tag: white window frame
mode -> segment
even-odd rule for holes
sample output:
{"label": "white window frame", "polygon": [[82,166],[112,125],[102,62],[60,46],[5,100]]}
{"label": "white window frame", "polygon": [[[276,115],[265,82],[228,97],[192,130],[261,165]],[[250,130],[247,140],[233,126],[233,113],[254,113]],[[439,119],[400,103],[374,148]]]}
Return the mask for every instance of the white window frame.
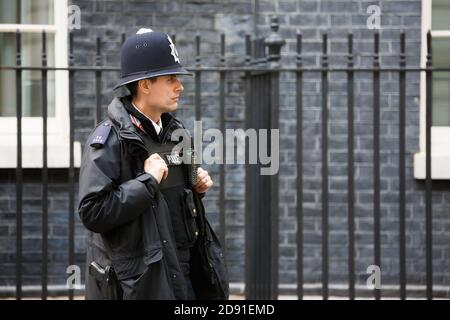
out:
{"label": "white window frame", "polygon": [[[431,126],[431,165],[432,169],[431,176],[432,179],[450,179],[450,126]],[[426,77],[425,72],[421,72],[420,79],[420,140],[419,138],[420,151],[414,155],[414,177],[417,179],[426,179],[425,161],[426,116]],[[427,31],[431,30],[432,22],[432,0],[422,0],[421,52],[421,67],[426,68],[427,39]],[[432,31],[432,37],[450,37],[450,31]]]}
{"label": "white window frame", "polygon": [[[68,71],[55,71],[55,116],[47,118],[47,156],[48,168],[69,168],[69,96]],[[14,33],[18,30],[24,33],[39,33],[46,32],[54,35],[55,43],[54,47],[55,67],[68,67],[68,5],[67,0],[54,0],[54,25],[24,24],[0,24],[0,33],[10,32]],[[22,117],[22,168],[41,168],[43,164],[43,128],[42,117]],[[17,117],[0,117],[0,148],[1,152],[0,163],[0,168],[17,168]],[[74,142],[74,166],[79,168],[81,157],[81,146],[79,142]]]}

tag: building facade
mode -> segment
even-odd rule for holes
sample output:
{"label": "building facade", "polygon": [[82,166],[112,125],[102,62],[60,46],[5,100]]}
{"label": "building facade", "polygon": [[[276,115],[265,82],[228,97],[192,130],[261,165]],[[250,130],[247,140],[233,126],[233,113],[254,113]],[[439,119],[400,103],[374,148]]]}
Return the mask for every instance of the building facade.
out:
{"label": "building facade", "polygon": [[[428,29],[432,29],[434,66],[449,66],[450,38],[450,7],[445,1],[427,0],[330,1],[326,0],[230,0],[157,1],[87,0],[48,1],[41,7],[28,1],[12,1],[21,5],[4,6],[0,23],[1,65],[15,65],[15,29],[22,24],[22,64],[40,64],[39,25],[45,25],[49,33],[47,50],[49,65],[68,65],[67,23],[72,24],[74,61],[77,66],[118,66],[122,34],[130,35],[143,26],[174,35],[181,61],[187,67],[196,65],[195,35],[201,36],[200,65],[220,66],[220,33],[226,34],[226,66],[239,66],[245,63],[245,35],[264,36],[270,32],[270,16],[277,15],[280,26],[279,34],[287,41],[282,50],[281,65],[294,67],[296,62],[296,35],[302,33],[303,65],[320,66],[323,34],[327,33],[330,65],[346,65],[348,32],[352,32],[354,39],[355,65],[373,67],[374,33],[379,32],[381,65],[398,67],[401,30],[406,32],[406,66],[424,66],[426,54],[425,36]],[[423,296],[426,274],[424,159],[424,79],[417,73],[410,72],[406,77],[406,271],[410,295]],[[49,116],[57,120],[49,126],[49,224],[48,285],[65,286],[68,256],[68,157],[68,73],[58,71],[49,73]],[[347,101],[345,72],[329,74],[328,172],[329,176],[329,282],[335,293],[345,295],[348,278],[347,183]],[[384,71],[381,75],[380,116],[380,189],[381,255],[382,295],[397,295],[399,270],[398,113],[399,98],[398,73]],[[321,151],[321,90],[320,73],[305,72],[303,88],[304,143],[303,190],[304,283],[311,294],[320,292],[322,254],[321,231],[322,190]],[[373,81],[371,72],[355,74],[355,275],[362,295],[366,291],[367,268],[374,264],[373,225]],[[279,253],[279,283],[284,290],[294,290],[297,279],[297,178],[296,141],[297,137],[295,72],[282,72],[280,84]],[[42,204],[40,141],[32,139],[39,134],[42,105],[38,105],[41,75],[32,71],[24,72],[24,136],[23,249],[23,285],[32,289],[41,282]],[[449,72],[433,75],[433,170],[433,284],[446,295],[450,286],[450,175],[448,170],[450,157],[450,123]],[[15,249],[16,241],[16,168],[15,147],[5,141],[15,137],[15,124],[14,71],[1,70],[0,120],[5,123],[2,143],[9,152],[2,154],[0,173],[0,290],[3,294],[14,293],[16,265]],[[244,229],[245,215],[245,165],[225,165],[226,257],[234,290],[238,291],[244,281],[245,243]],[[81,148],[96,122],[95,72],[76,72],[75,77],[74,127],[75,131],[75,168],[79,163]],[[225,128],[245,128],[245,93],[242,73],[236,72],[226,77]],[[218,74],[202,75],[201,109],[204,129],[216,127],[219,114],[218,99]],[[184,94],[176,115],[192,129],[194,118],[194,79],[186,79]],[[113,96],[112,88],[119,76],[117,71],[102,73],[101,99],[102,117]],[[85,230],[76,216],[75,241],[75,264],[81,266],[84,260]],[[218,229],[218,183],[205,198],[208,215],[214,227]],[[219,165],[206,166],[214,181],[218,179]],[[96,38],[101,37],[101,56],[96,55]]]}

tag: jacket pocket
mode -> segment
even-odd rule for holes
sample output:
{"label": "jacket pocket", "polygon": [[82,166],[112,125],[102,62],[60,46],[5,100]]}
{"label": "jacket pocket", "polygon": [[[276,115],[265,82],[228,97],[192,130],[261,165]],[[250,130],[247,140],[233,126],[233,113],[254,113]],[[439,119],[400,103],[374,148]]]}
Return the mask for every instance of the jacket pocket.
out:
{"label": "jacket pocket", "polygon": [[223,253],[221,245],[215,233],[207,220],[206,219],[207,229],[207,233],[212,241],[207,241],[207,253],[217,282],[215,284],[219,291],[223,292],[223,297],[220,299],[228,299],[229,293],[229,279],[227,267]]}
{"label": "jacket pocket", "polygon": [[162,258],[163,257],[162,248],[158,246],[157,246],[153,248],[145,251],[144,259],[144,263],[147,265],[160,261]]}
{"label": "jacket pocket", "polygon": [[192,246],[198,238],[199,231],[196,220],[198,215],[196,207],[194,202],[193,193],[191,189],[184,189],[184,196],[183,203],[184,201],[183,219],[186,231],[187,243],[188,246]]}
{"label": "jacket pocket", "polygon": [[133,276],[121,280],[120,283],[123,294],[123,299],[126,300],[160,300],[158,299],[169,300],[174,299],[174,294],[167,272],[166,262],[162,254],[162,250],[160,248],[156,254],[149,258],[148,263],[149,263],[142,272]]}

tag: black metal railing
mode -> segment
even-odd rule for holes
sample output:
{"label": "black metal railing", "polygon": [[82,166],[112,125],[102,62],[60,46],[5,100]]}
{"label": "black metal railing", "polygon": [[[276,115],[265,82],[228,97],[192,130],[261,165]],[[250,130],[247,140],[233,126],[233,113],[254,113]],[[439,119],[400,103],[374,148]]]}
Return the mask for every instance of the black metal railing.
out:
{"label": "black metal railing", "polygon": [[[348,222],[348,297],[353,300],[356,296],[355,289],[355,141],[354,120],[355,97],[355,72],[371,72],[373,79],[373,171],[374,191],[373,204],[374,264],[381,265],[380,224],[380,75],[384,72],[397,72],[399,76],[399,261],[400,298],[405,299],[407,279],[406,275],[405,178],[405,116],[406,76],[407,72],[426,73],[426,175],[425,183],[426,259],[426,298],[433,299],[432,230],[431,131],[432,97],[432,73],[439,71],[450,71],[450,68],[432,68],[431,33],[427,34],[427,67],[406,67],[405,32],[400,33],[399,67],[384,67],[380,66],[379,33],[374,31],[373,67],[355,67],[355,54],[353,48],[353,34],[348,34],[348,49],[346,66],[330,67],[327,33],[323,35],[322,44],[321,63],[319,67],[305,67],[301,33],[297,35],[296,63],[294,67],[282,66],[280,51],[283,41],[276,37],[278,30],[277,20],[273,20],[271,36],[264,39],[252,39],[248,34],[245,38],[245,63],[241,66],[228,67],[225,55],[225,34],[220,34],[220,66],[202,66],[200,34],[195,36],[195,66],[189,69],[195,73],[195,120],[202,119],[201,103],[202,73],[217,72],[219,76],[219,126],[221,131],[225,132],[225,84],[229,73],[238,72],[244,75],[247,128],[274,129],[279,127],[279,98],[280,72],[294,73],[296,81],[297,137],[296,151],[297,163],[297,294],[299,299],[304,299],[304,208],[304,183],[303,174],[304,137],[302,128],[304,107],[303,96],[305,71],[320,74],[321,92],[321,123],[322,227],[322,295],[324,300],[329,298],[329,191],[328,176],[329,75],[333,72],[345,72],[347,79],[347,117],[348,135],[347,146]],[[69,118],[70,148],[68,174],[68,264],[73,265],[75,261],[75,186],[76,182],[74,158],[75,74],[81,72],[92,72],[95,76],[95,122],[101,121],[102,76],[104,72],[118,72],[120,68],[102,66],[101,41],[97,38],[95,66],[75,66],[73,34],[69,36],[69,66],[65,68],[48,67],[47,62],[46,33],[42,33],[42,67],[22,66],[21,43],[21,33],[16,33],[16,66],[0,66],[0,71],[16,70],[17,164],[15,172],[16,188],[16,299],[23,298],[22,288],[23,190],[22,139],[22,72],[26,70],[40,70],[42,74],[42,107],[43,143],[42,184],[42,250],[41,297],[46,300],[48,293],[48,182],[49,170],[48,165],[47,120],[48,116],[47,75],[49,71],[66,70],[69,74]],[[246,165],[246,216],[245,220],[246,258],[246,298],[273,299],[278,298],[278,175],[263,177],[258,174],[260,166]],[[226,239],[225,192],[225,165],[219,168],[219,198],[218,202],[220,237],[224,247]],[[374,289],[375,299],[381,299],[380,290]],[[69,300],[74,298],[74,289],[68,289]]]}

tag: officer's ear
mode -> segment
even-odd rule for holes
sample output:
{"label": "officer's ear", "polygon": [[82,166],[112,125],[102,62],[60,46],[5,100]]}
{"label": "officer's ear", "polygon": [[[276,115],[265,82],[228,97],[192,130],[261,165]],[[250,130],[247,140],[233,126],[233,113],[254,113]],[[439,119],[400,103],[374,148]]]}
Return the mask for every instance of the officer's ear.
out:
{"label": "officer's ear", "polygon": [[151,81],[150,83],[149,79],[143,79],[138,81],[138,87],[140,92],[147,95],[150,93],[151,89]]}
{"label": "officer's ear", "polygon": [[144,94],[148,94],[151,92],[151,88],[153,83],[156,82],[157,78],[155,77],[156,78],[152,78],[139,80],[138,85],[140,91]]}

